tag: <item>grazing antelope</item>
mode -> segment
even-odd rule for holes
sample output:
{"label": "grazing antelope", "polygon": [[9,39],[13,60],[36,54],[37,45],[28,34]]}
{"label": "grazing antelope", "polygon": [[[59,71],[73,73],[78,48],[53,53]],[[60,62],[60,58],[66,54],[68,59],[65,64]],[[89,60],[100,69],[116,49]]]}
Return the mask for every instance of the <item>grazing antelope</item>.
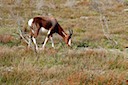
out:
{"label": "grazing antelope", "polygon": [[54,48],[54,45],[53,38],[52,38],[54,33],[58,33],[64,40],[67,45],[70,46],[71,46],[71,37],[73,33],[73,31],[71,30],[69,30],[69,34],[66,33],[55,18],[51,17],[35,17],[33,18],[28,21],[28,25],[30,26],[31,32],[30,30],[29,42],[28,47],[30,47],[31,41],[32,40],[34,44],[35,48],[35,50],[38,50],[38,45],[37,47],[36,39],[35,39],[38,35],[40,31],[43,32],[47,32],[47,35],[43,44],[42,49],[44,49],[47,42],[48,42],[49,39],[49,37],[52,43],[52,47]]}

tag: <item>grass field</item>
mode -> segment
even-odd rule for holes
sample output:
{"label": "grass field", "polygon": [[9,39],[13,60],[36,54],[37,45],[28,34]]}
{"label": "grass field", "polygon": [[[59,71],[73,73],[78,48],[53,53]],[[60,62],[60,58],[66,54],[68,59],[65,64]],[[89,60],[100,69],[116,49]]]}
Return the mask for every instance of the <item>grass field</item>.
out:
{"label": "grass field", "polygon": [[[128,43],[127,45],[128,39],[127,37],[128,33],[128,10],[127,12],[128,6],[128,0],[68,0],[24,0],[0,0],[0,85],[128,85]],[[18,34],[18,28],[25,30],[29,30],[27,25],[27,21],[34,16],[54,16],[68,34],[68,29],[73,29],[72,44],[72,48],[67,47],[63,41],[61,37],[54,33],[55,49],[53,49],[50,41],[46,45],[46,49],[37,53],[34,52],[33,49],[27,50],[26,47],[27,46],[20,38]],[[40,35],[37,39],[38,45],[41,47],[43,40],[44,42],[45,36]],[[106,21],[103,23],[102,16],[105,16]]]}

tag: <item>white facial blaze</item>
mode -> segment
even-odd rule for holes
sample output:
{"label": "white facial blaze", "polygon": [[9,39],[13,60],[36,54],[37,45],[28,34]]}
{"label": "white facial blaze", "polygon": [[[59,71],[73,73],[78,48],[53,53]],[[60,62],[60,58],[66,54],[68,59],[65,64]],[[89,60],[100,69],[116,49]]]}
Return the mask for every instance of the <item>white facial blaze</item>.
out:
{"label": "white facial blaze", "polygon": [[28,25],[31,26],[32,26],[33,19],[31,19],[28,21]]}
{"label": "white facial blaze", "polygon": [[69,39],[68,44],[70,47],[71,45],[71,39]]}

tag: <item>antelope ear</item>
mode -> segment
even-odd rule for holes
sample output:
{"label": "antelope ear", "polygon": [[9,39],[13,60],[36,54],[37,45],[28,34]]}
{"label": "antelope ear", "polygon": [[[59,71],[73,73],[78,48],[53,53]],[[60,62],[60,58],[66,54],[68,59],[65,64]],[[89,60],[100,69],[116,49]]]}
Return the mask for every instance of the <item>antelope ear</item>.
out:
{"label": "antelope ear", "polygon": [[73,30],[69,29],[69,36],[71,37],[73,33]]}

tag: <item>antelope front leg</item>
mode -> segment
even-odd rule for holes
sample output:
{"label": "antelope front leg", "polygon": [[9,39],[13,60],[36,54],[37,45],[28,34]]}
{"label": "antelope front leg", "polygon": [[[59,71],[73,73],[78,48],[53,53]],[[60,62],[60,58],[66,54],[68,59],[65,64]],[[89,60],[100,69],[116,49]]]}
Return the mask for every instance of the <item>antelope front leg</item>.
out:
{"label": "antelope front leg", "polygon": [[50,36],[51,30],[52,29],[50,29],[47,34],[47,37],[46,37],[43,45],[42,48],[44,51],[45,46],[48,41],[48,40],[51,35]]}
{"label": "antelope front leg", "polygon": [[43,45],[42,48],[44,51],[45,46],[48,41],[48,39],[50,38],[46,37]]}
{"label": "antelope front leg", "polygon": [[52,36],[50,36],[51,44],[52,42],[52,47],[55,48],[54,43]]}

